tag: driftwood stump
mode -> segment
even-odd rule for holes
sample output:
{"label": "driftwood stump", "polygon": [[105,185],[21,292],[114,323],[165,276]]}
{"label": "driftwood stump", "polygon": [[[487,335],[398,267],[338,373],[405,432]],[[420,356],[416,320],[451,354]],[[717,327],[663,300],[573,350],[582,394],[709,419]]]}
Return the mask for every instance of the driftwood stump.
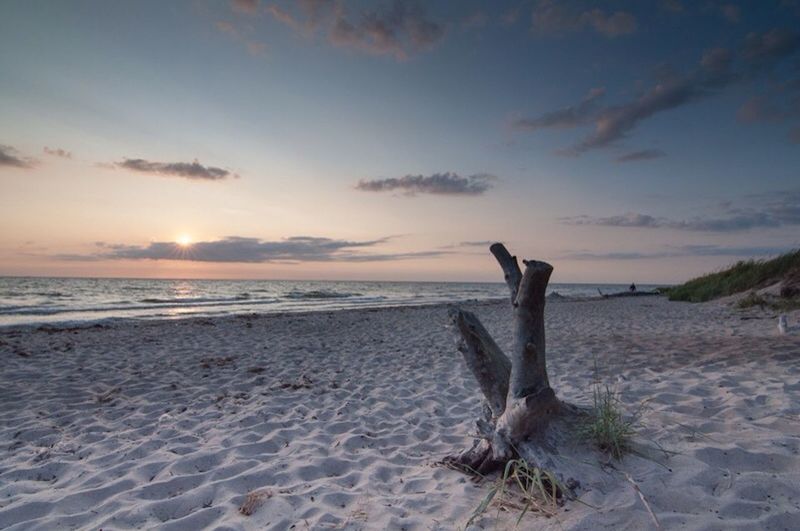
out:
{"label": "driftwood stump", "polygon": [[450,318],[458,337],[458,349],[477,381],[485,399],[482,417],[477,420],[478,438],[470,449],[445,459],[445,463],[460,469],[485,474],[500,468],[511,459],[523,458],[532,466],[548,471],[558,479],[562,488],[572,489],[577,486],[575,461],[562,453],[576,442],[575,428],[581,412],[575,407],[558,400],[548,381],[544,322],[545,292],[553,267],[542,261],[523,261],[526,270],[521,271],[516,257],[511,255],[502,243],[495,243],[489,248],[503,270],[513,308],[514,330],[513,348],[510,358],[504,353],[474,314],[460,309],[451,309]]}

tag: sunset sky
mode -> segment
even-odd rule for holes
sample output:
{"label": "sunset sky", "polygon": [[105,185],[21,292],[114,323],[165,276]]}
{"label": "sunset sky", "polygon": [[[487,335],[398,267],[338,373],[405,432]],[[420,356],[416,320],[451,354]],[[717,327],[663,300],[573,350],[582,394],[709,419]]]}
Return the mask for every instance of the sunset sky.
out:
{"label": "sunset sky", "polygon": [[631,1],[597,2],[358,1],[72,1],[4,0],[0,12],[0,275],[431,280],[501,280],[487,248],[490,241],[504,241],[516,255],[552,262],[557,282],[676,282],[744,258],[767,256],[800,246],[800,2]]}

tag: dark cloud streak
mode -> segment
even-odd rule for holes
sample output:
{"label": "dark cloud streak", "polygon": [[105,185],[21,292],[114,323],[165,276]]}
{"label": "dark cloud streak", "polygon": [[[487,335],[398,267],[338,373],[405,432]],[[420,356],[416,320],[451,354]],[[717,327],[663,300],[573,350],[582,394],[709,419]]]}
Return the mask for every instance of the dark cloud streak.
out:
{"label": "dark cloud streak", "polygon": [[441,251],[430,251],[399,253],[363,253],[361,249],[370,248],[386,242],[390,238],[383,238],[365,241],[352,241],[318,237],[298,236],[276,241],[269,241],[245,237],[232,236],[220,240],[196,242],[188,246],[183,246],[174,242],[153,242],[145,246],[96,243],[100,251],[85,255],[57,255],[57,259],[77,261],[122,260],[173,260],[220,263],[325,262],[372,262],[437,257],[448,253]]}
{"label": "dark cloud streak", "polygon": [[199,180],[216,181],[239,176],[225,169],[212,166],[205,166],[201,164],[196,160],[190,163],[184,162],[173,162],[169,163],[148,161],[143,159],[130,159],[126,158],[121,162],[115,164],[116,167],[143,173],[147,173],[171,176],[184,178],[192,180]]}
{"label": "dark cloud streak", "polygon": [[605,88],[596,88],[589,91],[582,101],[577,104],[546,113],[536,118],[528,118],[516,120],[512,125],[514,129],[525,131],[535,131],[539,129],[552,128],[570,128],[591,123],[597,108],[597,100],[605,94]]}
{"label": "dark cloud streak", "polygon": [[318,30],[326,34],[328,42],[337,47],[348,48],[378,56],[390,56],[398,60],[407,60],[410,56],[430,49],[444,36],[445,30],[443,25],[429,18],[420,3],[415,0],[394,0],[386,9],[374,8],[364,9],[356,17],[349,13],[343,4],[324,0],[300,0],[296,3],[298,10],[292,11],[286,10],[274,5],[269,6],[268,11],[276,20],[308,36],[313,36]]}
{"label": "dark cloud streak", "polygon": [[588,28],[607,37],[616,37],[633,33],[638,28],[636,19],[631,13],[624,11],[617,11],[613,13],[609,13],[599,8],[589,8],[581,9],[576,1],[558,0],[539,0],[534,6],[532,14],[532,28],[534,32],[541,34],[553,34],[582,31]]}
{"label": "dark cloud streak", "polygon": [[736,78],[729,71],[730,57],[726,49],[714,49],[705,53],[701,61],[701,66],[690,75],[685,77],[675,77],[661,81],[634,100],[620,105],[606,107],[598,113],[594,122],[595,126],[594,132],[577,144],[563,152],[569,155],[577,155],[589,150],[608,146],[627,135],[643,121],[655,115],[713,95]]}
{"label": "dark cloud streak", "polygon": [[663,151],[656,149],[649,149],[647,150],[643,150],[626,153],[616,158],[616,162],[621,163],[649,160],[663,157],[667,155]]}
{"label": "dark cloud streak", "polygon": [[63,149],[59,148],[50,148],[46,146],[42,149],[44,153],[49,155],[58,157],[62,158],[71,159],[72,157],[72,153]]}
{"label": "dark cloud streak", "polygon": [[473,196],[480,195],[492,188],[496,177],[488,174],[479,174],[463,177],[455,173],[445,172],[428,176],[418,175],[407,175],[403,177],[371,180],[361,180],[355,188],[362,191],[374,192],[400,191],[406,195],[413,196],[417,194],[450,195]]}
{"label": "dark cloud streak", "polygon": [[0,145],[0,166],[20,168],[21,169],[29,169],[34,167],[36,161],[33,159],[20,156],[17,150],[10,146],[4,145]]}
{"label": "dark cloud streak", "polygon": [[[687,74],[681,75],[670,73],[663,75],[648,89],[629,101],[620,104],[597,107],[591,93],[578,104],[530,118],[519,119],[511,125],[518,130],[532,131],[551,128],[573,128],[593,124],[594,130],[582,140],[559,152],[564,155],[573,156],[580,155],[590,150],[609,147],[627,136],[643,122],[659,114],[717,95],[730,85],[745,80],[751,80],[767,71],[777,62],[796,53],[800,48],[800,35],[790,30],[774,29],[766,32],[748,34],[738,55],[739,69],[734,69],[736,56],[729,49],[717,48],[707,50],[695,68]],[[746,108],[745,119],[749,119]]]}
{"label": "dark cloud streak", "polygon": [[758,66],[770,66],[775,62],[783,58],[793,54],[800,49],[800,35],[796,32],[781,28],[777,28],[761,33],[752,32],[747,35],[743,47],[742,54],[745,59]]}
{"label": "dark cloud streak", "polygon": [[602,217],[580,216],[561,218],[562,223],[573,225],[588,225],[610,227],[646,228],[653,229],[657,228],[685,231],[730,233],[762,228],[771,228],[800,225],[800,191],[787,191],[779,194],[769,194],[748,198],[748,206],[740,207],[725,205],[721,215],[697,217],[685,220],[678,220],[638,213]]}
{"label": "dark cloud streak", "polygon": [[788,247],[725,247],[714,245],[686,245],[682,246],[671,246],[661,251],[647,252],[630,251],[608,252],[573,251],[562,254],[559,258],[566,260],[634,260],[685,257],[725,256],[736,257],[765,257],[779,255],[792,249]]}

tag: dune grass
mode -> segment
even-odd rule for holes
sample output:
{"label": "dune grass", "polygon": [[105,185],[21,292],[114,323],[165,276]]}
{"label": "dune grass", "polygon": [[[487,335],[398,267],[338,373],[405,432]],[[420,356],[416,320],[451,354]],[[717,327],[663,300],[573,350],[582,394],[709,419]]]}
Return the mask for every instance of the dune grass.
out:
{"label": "dune grass", "polygon": [[754,260],[740,261],[724,270],[699,277],[677,286],[671,287],[666,290],[670,300],[696,302],[702,302],[752,289],[758,289],[780,280],[791,273],[800,271],[800,248],[769,260]]}
{"label": "dune grass", "polygon": [[768,309],[776,311],[790,311],[800,309],[800,297],[786,298],[766,298],[754,292],[751,292],[736,303],[736,308],[743,309],[751,308],[757,306],[762,309]]}
{"label": "dune grass", "polygon": [[744,309],[753,307],[757,306],[763,308],[769,306],[769,302],[762,296],[754,292],[749,292],[746,296],[742,298],[736,303],[736,307],[740,309]]}
{"label": "dune grass", "polygon": [[625,415],[619,395],[607,385],[602,386],[596,382],[594,390],[594,406],[589,419],[581,429],[582,436],[593,441],[600,450],[607,453],[612,457],[619,460],[629,451],[631,438],[636,434],[636,427],[641,417],[643,405],[632,415]]}
{"label": "dune grass", "polygon": [[492,503],[496,505],[499,511],[517,511],[516,527],[528,512],[534,512],[547,516],[555,516],[562,498],[563,490],[554,475],[549,472],[530,465],[524,459],[518,458],[507,462],[502,475],[495,481],[487,494],[466,523],[466,527],[470,526],[475,520],[488,510]]}

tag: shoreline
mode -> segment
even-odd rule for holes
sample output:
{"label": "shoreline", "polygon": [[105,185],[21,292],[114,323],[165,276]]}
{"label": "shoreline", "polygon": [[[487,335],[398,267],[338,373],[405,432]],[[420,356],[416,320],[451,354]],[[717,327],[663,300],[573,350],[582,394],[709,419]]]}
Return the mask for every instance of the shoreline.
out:
{"label": "shoreline", "polygon": [[[159,316],[146,317],[126,316],[117,316],[94,319],[78,319],[58,321],[5,324],[0,324],[0,334],[18,329],[77,329],[109,326],[129,322],[145,323],[150,322],[170,322],[197,319],[214,319],[311,314],[315,313],[359,311],[364,310],[435,307],[439,306],[446,307],[460,305],[487,304],[493,304],[507,301],[507,296],[481,299],[467,299],[459,301],[443,302],[428,302],[403,304],[397,303],[384,304],[380,303],[364,303],[357,306],[330,308],[309,309],[305,308],[291,309],[283,308],[273,311],[247,311],[214,315],[176,315],[171,317]],[[634,296],[626,293],[605,294],[591,297],[585,296],[564,296],[554,291],[548,298],[548,304],[595,302],[618,298],[624,298]],[[639,292],[635,296],[666,297],[663,294],[652,292]]]}
{"label": "shoreline", "polygon": [[[490,487],[472,482],[461,473],[432,465],[447,454],[469,447],[482,398],[446,327],[447,305],[439,305],[123,322],[106,327],[0,330],[0,404],[0,527],[11,529],[126,528],[195,529],[222,526],[227,529],[397,529],[446,531],[463,526]],[[529,514],[521,526],[561,529],[651,528],[650,515],[623,473],[630,474],[665,528],[707,529],[790,528],[800,513],[800,336],[779,336],[771,319],[745,319],[724,305],[668,302],[664,297],[634,297],[548,304],[546,319],[550,381],[560,399],[586,407],[592,403],[592,385],[598,378],[615,388],[626,407],[648,404],[637,438],[639,452],[579,479],[581,503],[570,503],[552,519]],[[505,300],[460,304],[478,315],[503,349],[509,349],[512,335],[509,303]],[[468,529],[512,527],[517,515],[491,510]],[[250,494],[260,500],[248,517],[237,510]]]}
{"label": "shoreline", "polygon": [[[507,298],[471,299],[462,301],[418,303],[389,305],[372,305],[366,304],[356,307],[306,309],[288,310],[284,309],[272,312],[254,312],[231,313],[219,315],[192,315],[169,317],[108,317],[95,320],[79,320],[33,323],[0,325],[0,333],[27,330],[55,331],[60,330],[78,330],[96,328],[105,328],[132,323],[142,324],[147,323],[171,323],[198,320],[246,319],[294,316],[300,316],[321,313],[356,312],[362,311],[371,312],[378,310],[417,309],[433,307],[447,307],[457,305],[471,305],[496,304],[504,302]],[[564,299],[556,302],[583,302],[590,299],[580,299],[568,300]]]}
{"label": "shoreline", "polygon": [[[313,310],[405,306],[442,303],[461,303],[472,300],[503,299],[508,289],[501,283],[372,282],[206,281],[156,281],[101,279],[96,280],[43,278],[14,281],[0,278],[0,327],[48,323],[63,326],[121,318],[150,319],[169,319],[254,313],[293,313]],[[606,293],[623,289],[621,285],[557,284],[551,286],[552,292],[569,297],[595,297],[601,288]]]}

